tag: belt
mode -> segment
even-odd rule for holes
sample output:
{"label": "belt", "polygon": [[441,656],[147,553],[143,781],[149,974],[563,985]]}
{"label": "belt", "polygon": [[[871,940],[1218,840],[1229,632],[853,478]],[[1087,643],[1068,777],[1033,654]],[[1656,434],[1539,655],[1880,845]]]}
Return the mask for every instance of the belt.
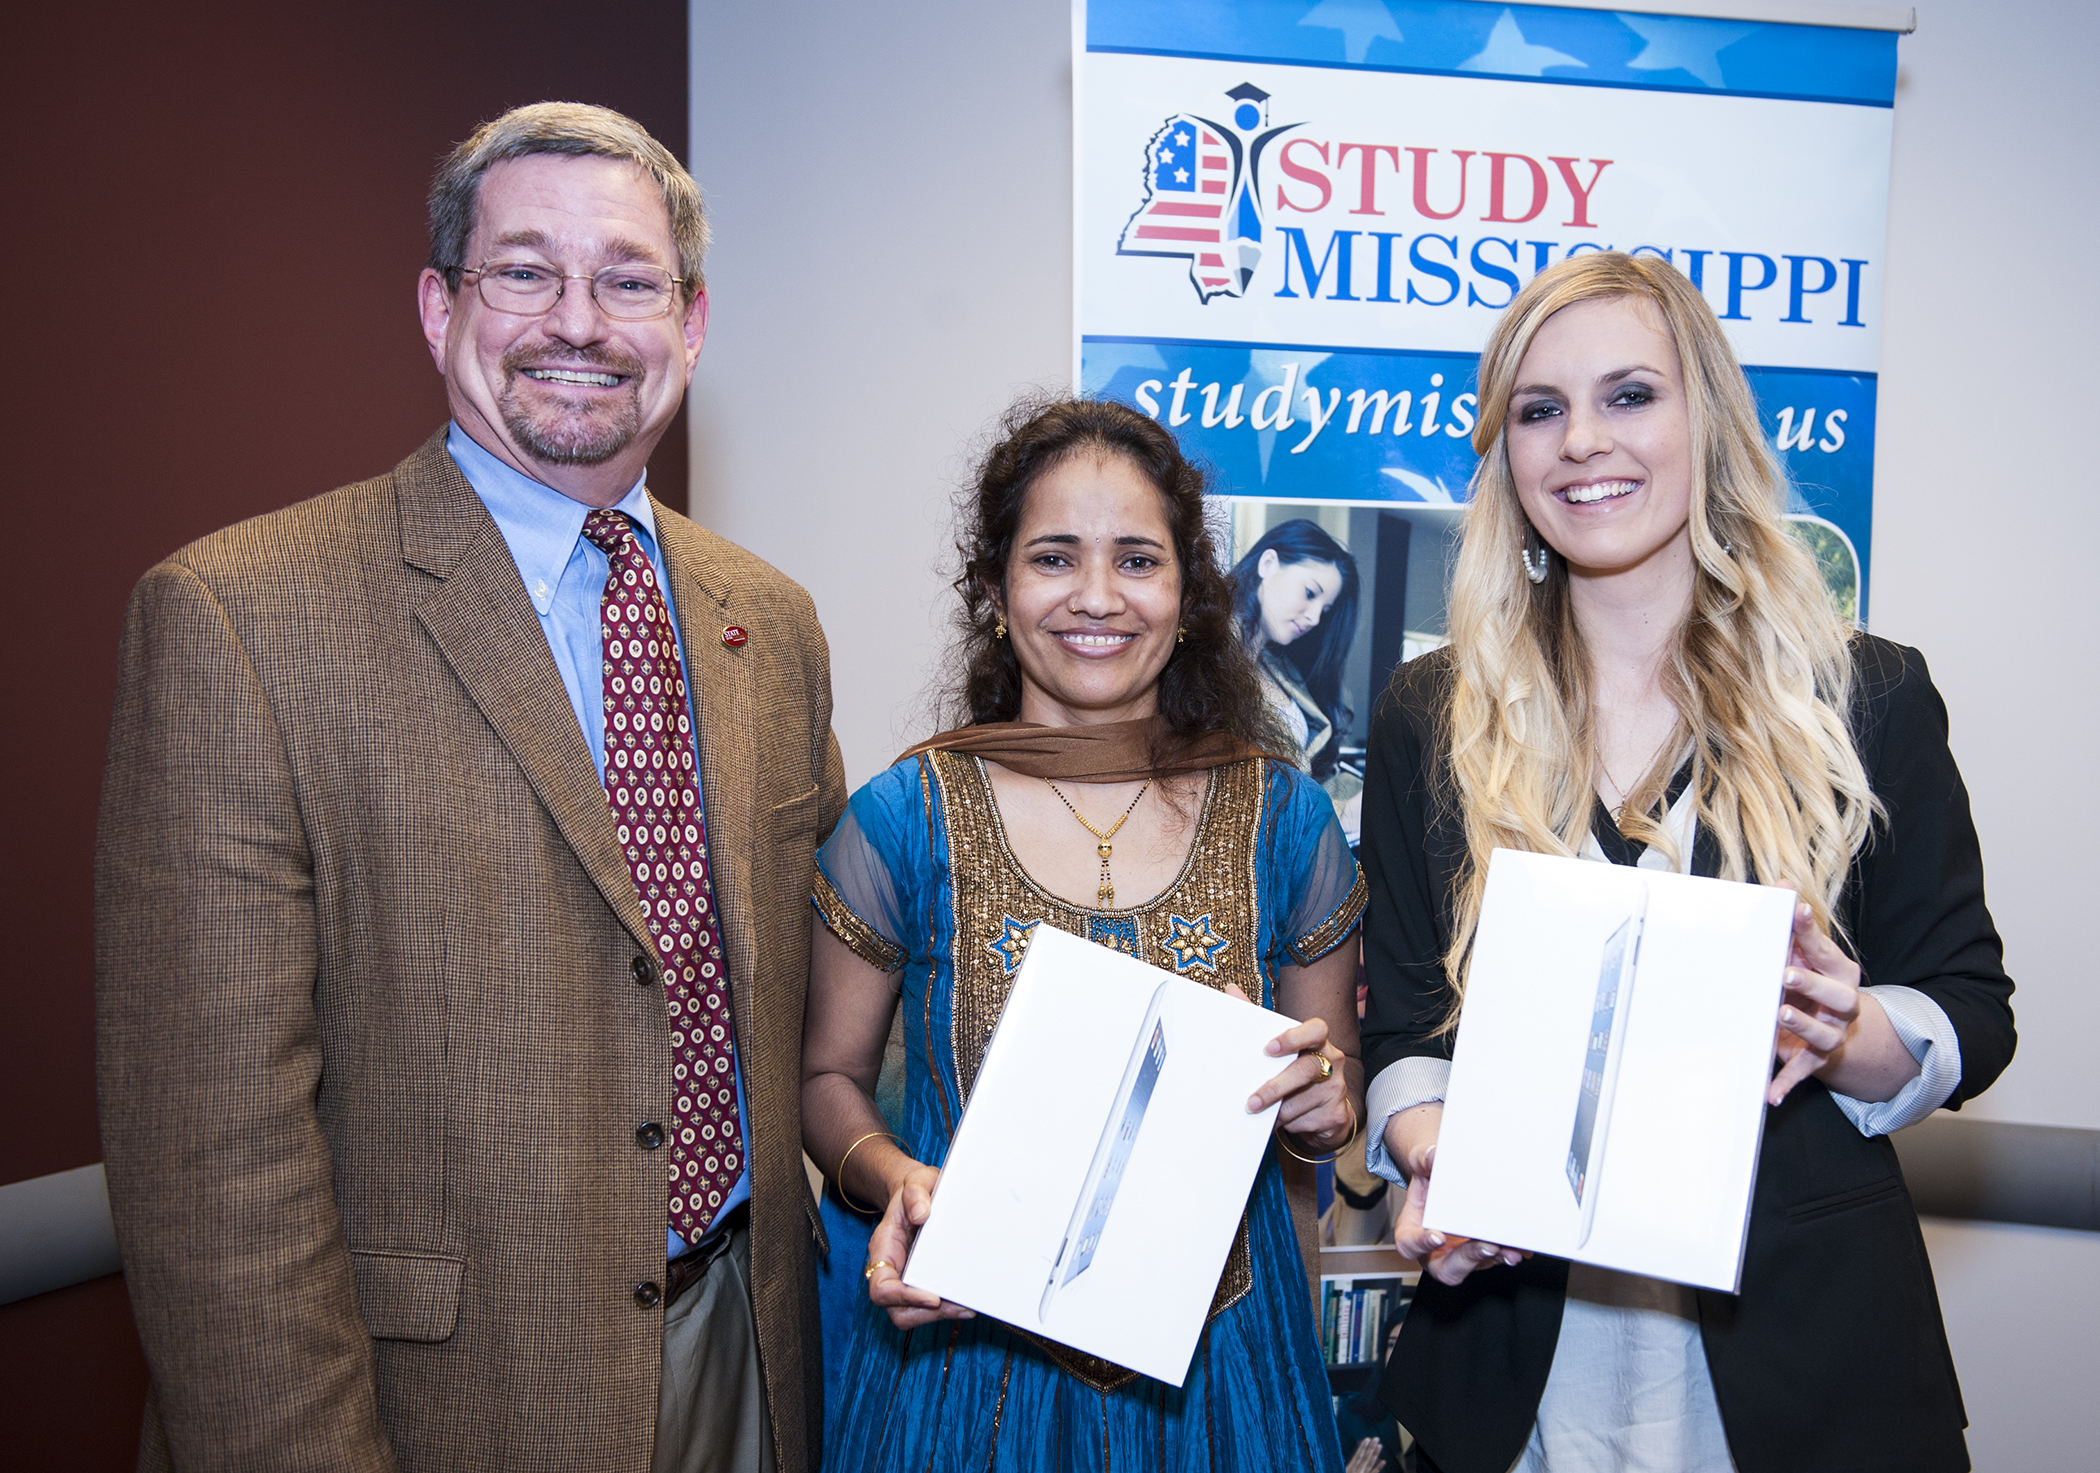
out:
{"label": "belt", "polygon": [[704,1276],[707,1271],[730,1245],[734,1234],[748,1226],[748,1202],[742,1202],[721,1218],[698,1246],[667,1263],[665,1304],[667,1308]]}

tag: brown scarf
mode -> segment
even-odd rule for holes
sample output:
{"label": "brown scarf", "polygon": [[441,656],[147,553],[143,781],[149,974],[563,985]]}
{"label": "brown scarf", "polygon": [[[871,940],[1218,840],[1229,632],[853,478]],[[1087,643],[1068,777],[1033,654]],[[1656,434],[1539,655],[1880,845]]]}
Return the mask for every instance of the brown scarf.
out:
{"label": "brown scarf", "polygon": [[1049,726],[1018,721],[973,725],[937,735],[900,754],[899,761],[935,749],[982,757],[1024,776],[1080,782],[1119,783],[1205,770],[1252,757],[1268,757],[1288,763],[1289,759],[1258,750],[1227,734],[1215,731],[1170,747],[1162,760],[1154,763],[1153,743],[1159,724],[1157,717],[1115,723],[1079,726]]}

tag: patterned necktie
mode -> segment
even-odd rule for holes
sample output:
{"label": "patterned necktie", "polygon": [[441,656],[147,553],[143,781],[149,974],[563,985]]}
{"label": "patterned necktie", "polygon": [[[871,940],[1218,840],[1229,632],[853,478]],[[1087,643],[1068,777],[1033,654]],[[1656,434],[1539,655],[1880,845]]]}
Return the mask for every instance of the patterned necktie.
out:
{"label": "patterned necktie", "polygon": [[711,885],[685,685],[673,625],[653,568],[624,513],[598,508],[586,517],[583,534],[608,555],[610,569],[601,605],[605,725],[604,781],[609,805],[663,968],[672,1052],[675,1112],[669,1175],[669,1222],[687,1241],[697,1241],[718,1213],[743,1164],[744,1150],[736,1101],[729,991]]}

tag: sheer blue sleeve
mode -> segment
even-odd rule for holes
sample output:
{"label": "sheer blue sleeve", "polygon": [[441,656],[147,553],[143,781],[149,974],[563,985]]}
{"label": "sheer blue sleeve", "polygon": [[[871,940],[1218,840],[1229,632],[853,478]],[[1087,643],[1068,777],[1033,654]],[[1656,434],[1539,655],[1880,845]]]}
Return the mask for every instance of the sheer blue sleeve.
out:
{"label": "sheer blue sleeve", "polygon": [[1357,927],[1367,901],[1366,887],[1328,794],[1303,773],[1276,766],[1271,771],[1281,775],[1284,790],[1277,806],[1274,856],[1283,871],[1286,902],[1279,934],[1294,963],[1307,966],[1341,945]]}
{"label": "sheer blue sleeve", "polygon": [[839,825],[818,853],[812,900],[825,924],[852,952],[884,972],[897,972],[908,959],[906,915],[914,913],[914,897],[922,876],[924,854],[921,775],[917,761],[898,763],[855,792]]}

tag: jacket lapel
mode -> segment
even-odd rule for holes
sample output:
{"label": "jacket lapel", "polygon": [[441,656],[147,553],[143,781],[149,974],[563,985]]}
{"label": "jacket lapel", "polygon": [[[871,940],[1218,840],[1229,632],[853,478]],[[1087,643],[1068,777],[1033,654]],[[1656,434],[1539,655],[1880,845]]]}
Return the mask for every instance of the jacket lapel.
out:
{"label": "jacket lapel", "polygon": [[622,854],[601,782],[544,635],[503,535],[445,449],[442,432],[395,471],[404,560],[442,581],[415,607],[416,616],[508,750],[592,881],[639,946],[655,954],[633,879]]}
{"label": "jacket lapel", "polygon": [[[748,647],[730,648],[721,633],[735,619],[735,600],[727,569],[712,554],[706,538],[687,520],[657,504],[657,525],[671,582],[677,622],[695,711],[710,878],[722,919],[739,1039],[752,1038],[752,987],[758,977],[752,867],[758,863],[755,759],[758,745],[752,723],[763,718],[755,703],[754,661]],[[751,630],[753,641],[764,638],[764,630]]]}

